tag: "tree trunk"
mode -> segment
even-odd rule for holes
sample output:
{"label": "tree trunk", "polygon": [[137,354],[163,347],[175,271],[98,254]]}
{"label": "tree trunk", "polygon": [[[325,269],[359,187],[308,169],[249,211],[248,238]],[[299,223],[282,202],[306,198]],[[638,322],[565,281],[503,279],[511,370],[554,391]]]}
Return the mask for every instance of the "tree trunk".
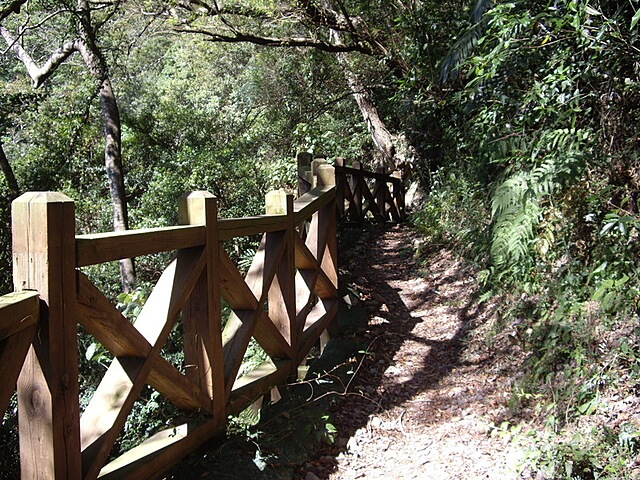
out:
{"label": "tree trunk", "polygon": [[383,166],[393,171],[397,168],[395,158],[396,150],[393,138],[379,114],[374,102],[365,86],[361,83],[357,77],[340,58],[339,62],[345,67],[344,72],[348,85],[363,117],[366,123],[369,132],[375,145],[381,154]]}
{"label": "tree trunk", "polygon": [[[350,90],[364,119],[375,146],[381,154],[381,165],[393,171],[397,169],[395,158],[396,150],[393,138],[379,114],[370,93],[351,68],[346,53],[336,53],[336,57],[338,62],[343,68],[344,75]],[[336,44],[342,44],[342,33],[334,29],[330,29],[330,36]]]}
{"label": "tree trunk", "polygon": [[[103,79],[100,91],[100,95],[104,134],[105,138],[105,164],[112,204],[113,214],[113,225],[114,231],[120,231],[127,230],[129,226],[121,151],[121,125],[119,111],[110,81],[107,77]],[[121,259],[120,264],[120,271],[123,290],[127,293],[131,291],[135,283],[135,271],[133,259]]]}
{"label": "tree trunk", "polygon": [[[84,0],[80,0],[78,4],[81,12],[80,21],[82,42],[78,42],[78,50],[87,66],[99,89],[104,138],[105,142],[104,159],[113,210],[113,231],[123,231],[128,229],[128,217],[122,160],[121,145],[121,122],[117,102],[108,73],[107,65],[95,40],[95,34],[91,22],[88,3]],[[121,259],[120,264],[120,270],[122,286],[125,292],[131,292],[135,283],[135,271],[133,259]]]}
{"label": "tree trunk", "polygon": [[12,168],[6,156],[1,142],[0,144],[0,166],[5,176],[9,189],[10,199],[12,200],[16,198],[20,195],[19,187],[15,176]]}

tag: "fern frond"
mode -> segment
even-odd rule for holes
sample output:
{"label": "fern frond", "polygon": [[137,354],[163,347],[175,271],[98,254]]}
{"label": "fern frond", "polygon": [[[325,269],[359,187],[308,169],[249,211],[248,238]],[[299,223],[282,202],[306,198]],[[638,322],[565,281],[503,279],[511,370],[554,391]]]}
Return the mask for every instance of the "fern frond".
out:
{"label": "fern frond", "polygon": [[527,266],[531,263],[530,247],[534,237],[535,228],[540,220],[541,209],[536,201],[530,200],[520,208],[514,208],[501,214],[495,221],[491,249],[491,255],[494,265],[499,269],[506,269],[516,265]]}
{"label": "fern frond", "polygon": [[513,210],[524,204],[528,190],[528,174],[521,172],[504,181],[495,191],[492,201],[492,217],[496,218]]}

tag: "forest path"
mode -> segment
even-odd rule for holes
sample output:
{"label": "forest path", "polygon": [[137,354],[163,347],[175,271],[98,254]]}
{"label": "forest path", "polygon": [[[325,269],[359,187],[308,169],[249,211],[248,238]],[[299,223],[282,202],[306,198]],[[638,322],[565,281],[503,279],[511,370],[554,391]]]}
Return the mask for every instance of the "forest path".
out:
{"label": "forest path", "polygon": [[368,324],[362,334],[369,345],[364,361],[358,369],[353,390],[362,394],[347,396],[333,419],[340,439],[335,447],[327,447],[316,460],[305,464],[296,477],[307,480],[323,479],[340,480],[363,479],[513,479],[519,475],[510,468],[517,460],[517,452],[507,451],[502,440],[490,435],[492,427],[506,417],[506,400],[513,377],[513,360],[501,354],[497,341],[490,346],[487,341],[487,330],[492,309],[475,301],[476,280],[474,271],[447,249],[433,249],[418,263],[413,257],[416,234],[408,223],[369,230],[344,254],[342,280],[359,294],[368,312]]}
{"label": "forest path", "polygon": [[312,372],[305,381],[279,389],[283,400],[263,406],[260,421],[248,430],[242,427],[221,448],[190,456],[166,477],[177,480],[203,478],[250,480],[383,480],[517,479],[520,475],[512,469],[519,457],[499,436],[491,436],[492,427],[507,418],[507,396],[519,362],[503,332],[488,343],[493,307],[475,301],[476,282],[475,271],[448,249],[432,248],[418,260],[414,259],[416,233],[408,223],[341,231],[340,295],[350,299],[339,314],[340,336],[329,343],[326,354],[311,365]]}

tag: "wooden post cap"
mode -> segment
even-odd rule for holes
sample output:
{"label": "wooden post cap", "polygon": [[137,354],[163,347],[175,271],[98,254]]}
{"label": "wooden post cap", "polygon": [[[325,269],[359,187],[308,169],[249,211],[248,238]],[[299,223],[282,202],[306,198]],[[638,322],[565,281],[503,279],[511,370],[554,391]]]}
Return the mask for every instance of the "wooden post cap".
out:
{"label": "wooden post cap", "polygon": [[316,171],[317,183],[318,185],[322,185],[327,186],[334,185],[336,184],[335,179],[335,170],[332,166],[325,164],[319,165]]}
{"label": "wooden post cap", "polygon": [[313,160],[311,164],[311,168],[313,175],[317,175],[317,169],[322,165],[326,165],[327,163],[326,159],[322,158],[317,158]]}
{"label": "wooden post cap", "polygon": [[36,204],[53,203],[73,203],[73,200],[64,194],[59,192],[47,191],[36,192],[27,192],[21,195],[11,203],[32,203]]}
{"label": "wooden post cap", "polygon": [[287,206],[287,194],[285,190],[281,189],[268,192],[265,197],[265,206],[266,214],[271,215],[277,215],[286,214]]}

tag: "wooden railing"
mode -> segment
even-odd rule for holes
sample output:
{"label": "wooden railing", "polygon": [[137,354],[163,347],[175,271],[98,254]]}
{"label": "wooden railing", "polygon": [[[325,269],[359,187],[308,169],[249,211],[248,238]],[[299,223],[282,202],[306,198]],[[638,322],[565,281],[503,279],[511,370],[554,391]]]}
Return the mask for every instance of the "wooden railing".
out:
{"label": "wooden railing", "polygon": [[389,220],[398,221],[404,220],[406,216],[404,199],[405,193],[403,180],[398,176],[388,175],[382,167],[376,172],[366,172],[360,162],[355,162],[352,167],[345,166],[342,159],[336,159],[335,171],[336,177],[336,203],[340,219],[346,222],[361,223],[370,215],[375,222],[385,222]]}
{"label": "wooden railing", "polygon": [[[406,217],[404,183],[398,171],[388,175],[384,168],[380,168],[375,172],[365,171],[361,162],[357,161],[350,167],[345,166],[344,159],[338,157],[335,162],[336,204],[339,218],[342,222],[359,224],[368,219],[378,223],[389,221],[403,221]],[[300,192],[306,192],[314,185],[314,181],[327,165],[327,161],[323,158],[314,158],[309,154],[303,153],[298,155],[298,183]],[[332,170],[329,175],[335,175]]]}
{"label": "wooden railing", "polygon": [[[216,198],[206,192],[195,192],[182,197],[178,203],[179,225],[171,227],[75,236],[74,202],[58,192],[25,193],[13,203],[14,286],[22,292],[3,297],[0,356],[3,382],[0,398],[6,410],[20,366],[24,363],[17,382],[21,468],[21,478],[93,479],[98,478],[153,478],[205,442],[224,436],[228,416],[239,413],[275,386],[296,377],[298,367],[335,319],[338,305],[337,280],[336,211],[346,212],[347,199],[336,189],[334,168],[321,163],[316,169],[313,188],[297,199],[278,191],[267,195],[267,215],[234,219],[218,219]],[[175,252],[134,323],[125,318],[81,270],[85,266],[166,251]],[[108,462],[134,404],[147,384],[193,419],[160,432],[118,458]],[[78,376],[78,324],[109,351],[113,360],[85,409],[80,409]],[[243,276],[223,247],[225,239],[261,234],[262,240],[248,272]],[[183,330],[184,366],[178,369],[162,356],[163,347],[176,323]],[[262,347],[269,359],[246,375],[239,375],[243,359],[252,338]],[[396,218],[402,210],[398,205],[394,211],[381,209],[379,214]],[[222,301],[232,310],[230,317],[223,321]],[[357,210],[362,215],[374,207],[363,205]],[[344,175],[358,175],[341,166]],[[384,182],[383,177],[373,176],[374,181]],[[382,192],[372,196],[383,200]]]}

